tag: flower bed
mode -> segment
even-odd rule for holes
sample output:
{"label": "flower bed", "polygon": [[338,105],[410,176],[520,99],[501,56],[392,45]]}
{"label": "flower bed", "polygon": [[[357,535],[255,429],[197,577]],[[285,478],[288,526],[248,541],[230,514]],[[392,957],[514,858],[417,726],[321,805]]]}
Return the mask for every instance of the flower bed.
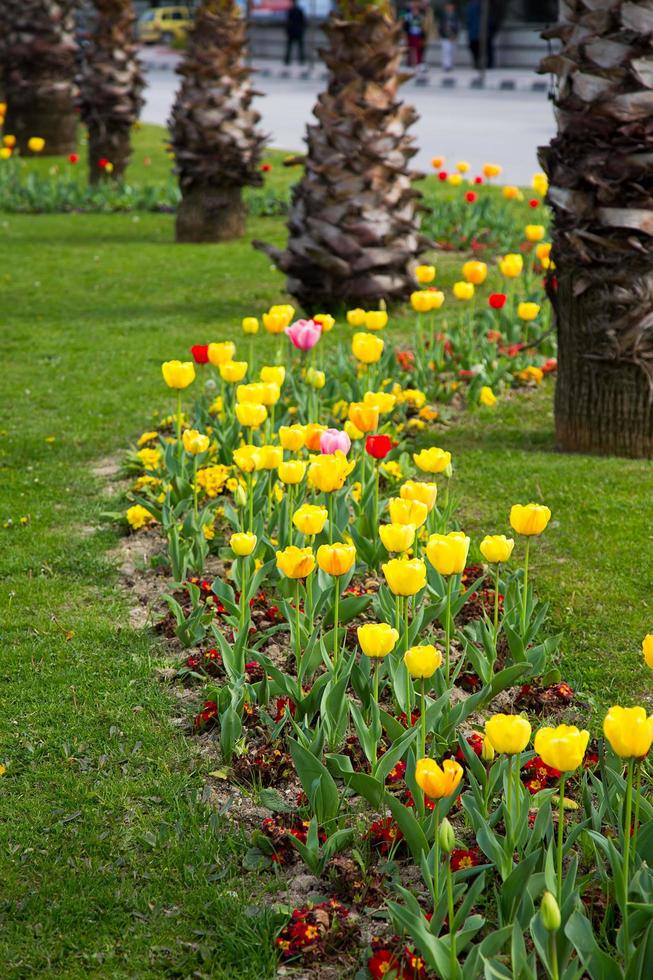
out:
{"label": "flower bed", "polygon": [[[160,628],[174,640],[178,682],[196,696],[186,729],[220,760],[215,780],[271,811],[262,821],[250,812],[240,824],[252,837],[245,868],[289,878],[301,864],[313,877],[309,896],[293,908],[275,943],[281,959],[314,968],[327,960],[351,976],[362,963],[369,976],[446,977],[494,975],[618,977],[644,963],[649,942],[653,811],[640,782],[646,780],[653,725],[643,708],[611,708],[599,743],[578,726],[580,706],[554,667],[557,640],[547,629],[547,610],[532,588],[539,536],[549,532],[551,513],[544,504],[520,503],[474,547],[457,520],[455,461],[445,448],[414,444],[415,422],[433,423],[421,413],[439,411],[422,390],[405,386],[389,368],[399,357],[383,337],[386,311],[349,311],[355,331],[351,343],[322,352],[324,332],[347,330],[326,316],[291,324],[293,309],[277,306],[264,315],[265,328],[292,344],[295,361],[280,349],[275,364],[256,364],[254,318],[242,322],[250,344],[246,362],[229,341],[193,347],[194,362],[166,361],[162,376],[174,395],[172,413],[140,438],[125,464],[134,481],[126,519],[133,532],[150,537],[172,579]],[[437,328],[418,313],[414,365]],[[653,638],[646,638],[645,657],[653,665]],[[428,287],[432,270],[421,268],[417,274]]]}

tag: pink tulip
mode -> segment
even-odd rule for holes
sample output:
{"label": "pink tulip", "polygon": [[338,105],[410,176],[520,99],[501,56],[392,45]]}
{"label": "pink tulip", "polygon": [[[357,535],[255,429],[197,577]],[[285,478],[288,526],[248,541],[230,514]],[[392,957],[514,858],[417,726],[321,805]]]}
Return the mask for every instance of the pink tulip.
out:
{"label": "pink tulip", "polygon": [[334,454],[340,450],[345,456],[351,447],[351,439],[345,431],[329,428],[322,433],[320,440],[320,452],[323,454]]}
{"label": "pink tulip", "polygon": [[284,330],[295,347],[300,350],[304,351],[312,349],[318,342],[322,332],[322,325],[312,320],[299,319]]}

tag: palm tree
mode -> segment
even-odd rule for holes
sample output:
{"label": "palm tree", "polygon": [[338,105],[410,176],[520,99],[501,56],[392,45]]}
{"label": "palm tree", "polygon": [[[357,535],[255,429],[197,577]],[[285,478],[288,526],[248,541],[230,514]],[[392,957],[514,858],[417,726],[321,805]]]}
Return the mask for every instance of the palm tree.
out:
{"label": "palm tree", "polygon": [[420,193],[413,184],[420,177],[408,167],[416,151],[408,131],[417,118],[416,110],[397,99],[401,81],[400,29],[388,0],[375,4],[365,0],[342,0],[325,29],[329,45],[324,57],[329,72],[326,92],[321,94],[313,111],[319,124],[307,126],[305,173],[294,189],[288,222],[289,236],[285,252],[261,242],[255,242],[287,276],[287,290],[308,310],[331,308],[340,304],[363,305],[404,296],[412,287],[410,268],[426,242],[419,233]]}
{"label": "palm tree", "polygon": [[557,442],[563,450],[653,457],[653,154],[653,71],[650,64],[653,11],[649,2],[626,0],[603,0],[599,3],[570,0],[562,6],[561,21],[544,35],[560,40],[561,50],[545,59],[540,70],[553,72],[559,80],[556,101],[558,133],[549,146],[540,150],[540,161],[550,180],[549,200],[554,214],[552,257],[556,267],[550,291],[556,314],[559,349],[555,409]]}
{"label": "palm tree", "polygon": [[112,163],[112,177],[123,176],[131,152],[130,135],[133,124],[137,120],[143,101],[141,97],[144,81],[133,38],[135,15],[132,0],[94,0],[96,15],[80,75],[81,109],[83,118],[88,128],[90,181],[94,182],[109,173],[99,162],[104,159]]}
{"label": "palm tree", "polygon": [[245,229],[245,210],[242,198],[242,187],[261,184],[260,157],[264,138],[258,128],[259,114],[250,107],[254,95],[244,58],[246,26],[236,0],[203,0],[197,12],[185,55],[177,71],[183,78],[172,112],[170,128],[182,196],[176,223],[177,241],[186,242],[220,241],[241,236]]}
{"label": "palm tree", "polygon": [[0,63],[7,109],[5,132],[16,136],[18,150],[23,154],[28,153],[27,141],[35,136],[45,139],[45,152],[53,155],[70,153],[75,147],[77,119],[75,108],[75,66],[74,9],[76,0],[3,0],[0,4]]}

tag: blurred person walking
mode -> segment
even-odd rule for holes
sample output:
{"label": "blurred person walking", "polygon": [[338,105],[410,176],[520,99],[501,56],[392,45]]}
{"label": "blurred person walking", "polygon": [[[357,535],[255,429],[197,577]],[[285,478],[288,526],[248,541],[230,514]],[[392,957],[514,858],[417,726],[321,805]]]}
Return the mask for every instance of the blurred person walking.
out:
{"label": "blurred person walking", "polygon": [[455,3],[447,1],[441,11],[439,18],[439,34],[441,42],[441,55],[442,67],[445,72],[449,72],[453,70],[455,63],[455,57],[458,37],[460,30],[460,23]]}
{"label": "blurred person walking", "polygon": [[293,48],[297,45],[298,49],[298,59],[300,64],[303,65],[305,60],[304,43],[304,35],[306,27],[306,18],[302,8],[299,4],[298,0],[291,0],[291,5],[288,11],[286,21],[286,33],[287,41],[286,45],[285,64],[290,66]]}
{"label": "blurred person walking", "polygon": [[403,15],[404,30],[407,36],[410,65],[420,71],[424,63],[424,56],[428,30],[428,24],[427,17],[430,12],[430,7],[425,6],[420,0],[411,0],[410,5]]}
{"label": "blurred person walking", "polygon": [[481,49],[482,41],[482,34],[483,0],[469,0],[466,10],[466,23],[469,47],[473,59],[474,65],[477,70],[494,67],[494,35],[496,31],[496,27],[492,9],[492,0],[485,0],[489,9],[487,28],[485,56],[485,65],[483,61]]}

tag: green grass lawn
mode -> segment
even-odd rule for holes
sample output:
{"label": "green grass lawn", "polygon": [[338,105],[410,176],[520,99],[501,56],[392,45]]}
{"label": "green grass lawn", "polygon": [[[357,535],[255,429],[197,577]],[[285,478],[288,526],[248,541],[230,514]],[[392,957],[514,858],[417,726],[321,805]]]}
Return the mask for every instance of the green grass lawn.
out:
{"label": "green grass lawn", "polygon": [[[200,801],[209,764],[171,722],[174,699],[153,675],[158,646],[150,634],[129,629],[127,608],[106,555],[117,533],[101,526],[100,515],[111,504],[90,469],[96,460],[119,451],[148,424],[152,411],[169,404],[160,373],[161,360],[184,355],[191,344],[238,335],[241,315],[257,313],[282,297],[282,279],[248,243],[253,236],[283,242],[283,224],[270,218],[251,221],[246,240],[226,246],[174,246],[172,215],[0,216],[4,246],[0,280],[4,367],[0,379],[4,415],[0,427],[0,616],[3,640],[0,760],[8,769],[0,782],[2,846],[0,959],[3,977],[21,977],[34,972],[53,977],[272,977],[274,918],[259,898],[275,884],[240,872],[244,842]],[[651,622],[648,564],[652,478],[651,463],[555,455],[553,447],[550,385],[531,396],[513,395],[490,411],[469,416],[436,438],[453,453],[465,527],[476,534],[506,530],[510,504],[540,499],[553,509],[553,523],[534,553],[533,572],[538,592],[550,601],[554,626],[563,632],[561,672],[598,709],[615,700],[631,703],[651,691],[638,647]]]}

